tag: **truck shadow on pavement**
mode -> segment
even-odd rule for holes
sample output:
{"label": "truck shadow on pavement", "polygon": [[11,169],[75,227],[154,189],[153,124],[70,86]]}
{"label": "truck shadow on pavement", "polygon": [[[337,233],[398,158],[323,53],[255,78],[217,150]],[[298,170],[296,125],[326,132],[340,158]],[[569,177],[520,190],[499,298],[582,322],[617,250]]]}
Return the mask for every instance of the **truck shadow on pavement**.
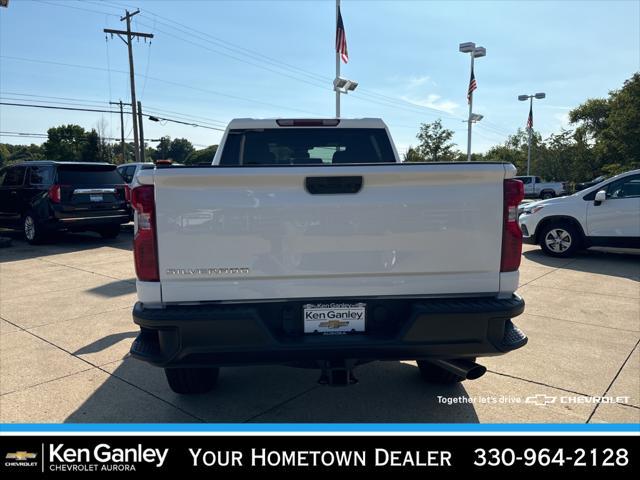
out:
{"label": "truck shadow on pavement", "polygon": [[[469,398],[463,385],[445,386],[430,385],[423,382],[415,365],[401,362],[376,362],[358,367],[356,373],[360,383],[346,387],[330,387],[318,385],[319,371],[277,366],[222,368],[217,387],[207,394],[191,396],[177,395],[168,388],[162,369],[153,367],[127,356],[122,361],[100,367],[103,371],[111,373],[65,421],[69,423],[81,422],[160,423],[190,422],[229,423],[265,422],[274,423],[359,423],[364,422],[387,423],[475,423],[479,421],[473,405],[463,400]],[[103,339],[106,343],[97,342],[82,349],[87,351],[104,346],[115,339]],[[438,395],[442,398],[456,398],[460,403],[448,404],[439,400]]]}

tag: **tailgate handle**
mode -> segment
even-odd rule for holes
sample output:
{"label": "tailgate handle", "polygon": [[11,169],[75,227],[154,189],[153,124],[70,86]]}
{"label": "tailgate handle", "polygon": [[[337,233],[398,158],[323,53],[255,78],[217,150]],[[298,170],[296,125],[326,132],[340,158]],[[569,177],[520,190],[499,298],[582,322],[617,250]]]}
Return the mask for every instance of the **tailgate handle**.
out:
{"label": "tailgate handle", "polygon": [[353,194],[357,193],[362,189],[363,181],[363,176],[325,176],[323,177],[306,177],[305,184],[306,189],[309,193],[314,195],[331,194]]}

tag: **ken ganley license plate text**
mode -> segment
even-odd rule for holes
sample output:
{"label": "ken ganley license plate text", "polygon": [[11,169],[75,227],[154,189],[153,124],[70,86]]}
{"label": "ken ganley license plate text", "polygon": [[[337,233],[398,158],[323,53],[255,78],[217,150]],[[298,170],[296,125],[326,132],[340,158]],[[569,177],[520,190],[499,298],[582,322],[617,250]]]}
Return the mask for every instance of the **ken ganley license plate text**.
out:
{"label": "ken ganley license plate text", "polygon": [[357,303],[353,304],[343,303],[326,303],[322,304],[305,304],[303,307],[304,333],[341,334],[352,332],[365,332],[365,325],[366,307],[364,303]]}

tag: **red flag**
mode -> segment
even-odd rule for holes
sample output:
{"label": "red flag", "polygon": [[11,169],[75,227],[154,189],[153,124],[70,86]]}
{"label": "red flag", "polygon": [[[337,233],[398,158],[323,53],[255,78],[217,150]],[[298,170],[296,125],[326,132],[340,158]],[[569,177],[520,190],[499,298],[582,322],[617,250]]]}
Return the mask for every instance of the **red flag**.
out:
{"label": "red flag", "polygon": [[336,52],[340,53],[342,61],[345,63],[348,63],[348,53],[347,46],[346,35],[340,10],[338,7],[338,15],[336,35]]}
{"label": "red flag", "polygon": [[473,69],[472,68],[470,80],[467,97],[468,99],[468,103],[471,103],[471,99],[472,97],[473,91],[477,89],[477,85]]}

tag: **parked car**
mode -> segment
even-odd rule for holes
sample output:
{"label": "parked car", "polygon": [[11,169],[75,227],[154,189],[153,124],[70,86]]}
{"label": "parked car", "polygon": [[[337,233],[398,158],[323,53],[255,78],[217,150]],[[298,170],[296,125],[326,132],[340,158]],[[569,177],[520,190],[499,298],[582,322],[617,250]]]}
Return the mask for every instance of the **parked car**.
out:
{"label": "parked car", "polygon": [[529,203],[521,207],[522,211],[519,220],[525,242],[539,245],[546,254],[558,257],[569,257],[582,248],[601,246],[640,248],[640,170],[635,170],[617,176],[567,197]]}
{"label": "parked car", "polygon": [[526,198],[537,198],[546,199],[566,195],[566,182],[543,182],[541,178],[537,176],[516,176],[514,178],[523,182],[524,186],[524,193]]}
{"label": "parked car", "polygon": [[118,173],[121,175],[125,183],[131,187],[134,186],[135,178],[138,172],[143,169],[151,169],[155,168],[155,164],[151,162],[133,162],[119,165],[117,168]]}
{"label": "parked car", "polygon": [[477,357],[499,355],[524,346],[528,339],[511,321],[524,311],[524,302],[516,293],[522,241],[516,209],[523,196],[522,182],[514,180],[515,167],[501,163],[401,163],[384,122],[380,119],[272,120],[238,119],[229,123],[211,167],[191,166],[141,171],[132,198],[136,219],[134,246],[138,300],[132,314],[141,331],[131,347],[132,356],[164,368],[170,387],[178,393],[203,393],[214,386],[221,365],[285,364],[319,368],[321,383],[345,385],[355,382],[354,366],[374,360],[416,360],[424,380],[447,383],[478,378],[487,370],[475,362]]}
{"label": "parked car", "polygon": [[105,238],[114,238],[119,234],[120,225],[128,221],[125,198],[124,185],[114,165],[103,163],[82,163],[43,161],[33,161],[11,165],[0,170],[0,226],[22,229],[28,243],[38,243],[44,240],[54,231],[96,231]]}
{"label": "parked car", "polygon": [[134,162],[118,165],[117,170],[121,176],[126,185],[125,194],[128,214],[129,216],[129,221],[133,221],[133,210],[130,203],[130,193],[131,189],[138,185],[136,180],[136,176],[139,171],[145,169],[151,169],[155,168],[155,164],[150,162]]}
{"label": "parked car", "polygon": [[576,191],[580,191],[593,186],[602,182],[606,179],[606,176],[602,175],[590,181],[586,182],[578,183],[574,186]]}

